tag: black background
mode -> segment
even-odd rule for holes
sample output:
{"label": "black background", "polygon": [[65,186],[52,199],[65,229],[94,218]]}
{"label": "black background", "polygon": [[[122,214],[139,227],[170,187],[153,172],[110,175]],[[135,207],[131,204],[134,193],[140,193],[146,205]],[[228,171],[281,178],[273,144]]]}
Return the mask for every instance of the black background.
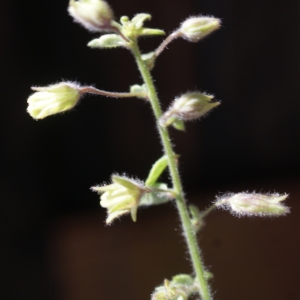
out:
{"label": "black background", "polygon": [[[144,179],[151,165],[161,154],[161,146],[157,140],[152,114],[147,103],[136,99],[121,100],[86,96],[74,110],[35,122],[26,112],[26,100],[31,93],[30,86],[42,86],[65,80],[76,81],[110,91],[127,91],[130,84],[142,83],[130,53],[123,49],[103,50],[92,50],[85,46],[96,35],[87,32],[72,20],[66,11],[68,1],[2,1],[0,10],[0,53],[1,87],[0,100],[1,144],[0,177],[1,239],[2,299],[78,299],[74,298],[60,298],[49,270],[49,241],[57,222],[75,216],[97,216],[101,226],[105,215],[99,204],[98,196],[90,192],[89,187],[107,180],[113,172],[125,173]],[[164,28],[170,34],[187,16],[200,14],[213,15],[222,19],[222,29],[197,45],[181,40],[175,41],[159,58],[153,73],[164,108],[176,96],[186,91],[199,90],[214,94],[223,104],[206,119],[187,124],[187,133],[172,132],[176,152],[181,155],[181,172],[185,188],[188,194],[225,192],[237,186],[260,190],[265,188],[265,181],[270,190],[278,190],[276,183],[292,182],[297,186],[300,170],[300,146],[299,139],[300,117],[300,27],[299,22],[300,6],[297,1],[276,2],[268,0],[240,1],[236,0],[170,1],[124,1],[110,0],[116,16],[127,15],[131,17],[138,12],[149,12],[154,16],[148,27]],[[141,39],[141,49],[150,51],[158,45],[162,38]],[[198,200],[199,205],[208,205],[207,199]],[[290,293],[286,299],[297,299]],[[102,296],[90,299],[110,299]]]}

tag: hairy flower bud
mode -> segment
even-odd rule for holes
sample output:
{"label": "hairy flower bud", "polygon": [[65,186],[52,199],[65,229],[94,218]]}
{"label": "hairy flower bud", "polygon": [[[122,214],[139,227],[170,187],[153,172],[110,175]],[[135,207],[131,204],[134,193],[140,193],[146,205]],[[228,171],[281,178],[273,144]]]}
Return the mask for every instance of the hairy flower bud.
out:
{"label": "hairy flower bud", "polygon": [[193,42],[197,42],[201,39],[208,35],[219,28],[221,24],[221,20],[213,17],[199,16],[197,17],[193,17],[189,18],[182,23],[180,29],[179,27],[179,31],[183,37],[189,41]]}
{"label": "hairy flower bud", "polygon": [[131,213],[132,220],[136,221],[137,210],[141,197],[146,193],[150,192],[150,188],[145,187],[143,183],[137,180],[130,179],[124,176],[112,175],[112,184],[101,186],[96,186],[91,188],[92,190],[97,192],[101,194],[100,200],[100,205],[105,208],[107,208],[108,214],[106,221],[107,224],[111,224],[113,220],[124,214]]}
{"label": "hairy flower bud", "polygon": [[67,82],[62,82],[57,84],[51,85],[47,87],[32,87],[33,90],[37,91],[29,97],[27,101],[28,105],[27,112],[35,119],[42,119],[50,115],[56,114],[70,109],[74,107],[77,103],[81,95],[79,86],[73,83]]}
{"label": "hairy flower bud", "polygon": [[260,216],[278,216],[288,214],[290,209],[280,202],[285,200],[288,196],[287,194],[279,195],[281,194],[270,194],[246,193],[238,193],[236,194],[230,194],[219,198],[215,203],[216,206],[228,209],[235,215]]}
{"label": "hairy flower bud", "polygon": [[105,1],[99,0],[82,0],[74,1],[76,0],[71,0],[69,4],[68,10],[69,14],[73,17],[75,21],[79,23],[87,29],[91,31],[107,31],[112,30],[111,22],[113,19],[113,13],[109,5]]}
{"label": "hairy flower bud", "polygon": [[220,102],[212,102],[214,96],[203,93],[194,92],[192,93],[188,93],[184,94],[178,98],[176,98],[167,111],[163,115],[160,120],[160,124],[165,127],[170,125],[174,123],[178,119],[185,121],[197,119],[202,116],[203,116],[216,106],[220,105]]}
{"label": "hairy flower bud", "polygon": [[155,290],[151,296],[151,300],[187,300],[194,294],[198,292],[198,288],[194,280],[190,275],[184,274],[179,274],[175,276],[174,276],[171,281],[165,279],[164,281],[164,285],[156,287]]}

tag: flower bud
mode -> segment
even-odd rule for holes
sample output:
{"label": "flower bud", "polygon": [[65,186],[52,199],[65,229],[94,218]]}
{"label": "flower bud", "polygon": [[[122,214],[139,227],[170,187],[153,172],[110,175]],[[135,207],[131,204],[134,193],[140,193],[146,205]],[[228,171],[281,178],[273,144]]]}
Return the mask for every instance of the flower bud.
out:
{"label": "flower bud", "polygon": [[91,188],[92,190],[102,194],[100,197],[100,205],[108,210],[108,215],[106,221],[107,224],[111,224],[113,220],[124,214],[131,213],[132,220],[135,222],[136,220],[137,209],[141,198],[144,194],[150,192],[149,188],[145,187],[143,183],[137,180],[130,179],[124,176],[112,175],[112,184],[101,186],[96,186]]}
{"label": "flower bud", "polygon": [[67,82],[62,82],[57,84],[46,87],[32,87],[33,90],[37,91],[29,97],[27,101],[28,105],[27,112],[35,119],[42,119],[50,115],[56,114],[70,109],[74,107],[77,103],[81,95],[79,86],[73,83]]}
{"label": "flower bud", "polygon": [[127,16],[122,16],[120,20],[122,26],[120,30],[124,36],[130,39],[135,39],[141,36],[164,35],[165,33],[163,30],[150,28],[144,28],[144,22],[151,19],[151,14],[141,13],[136,15],[130,20]]}
{"label": "flower bud", "polygon": [[160,124],[165,127],[170,125],[174,123],[178,119],[185,121],[192,120],[199,118],[207,113],[213,108],[219,105],[221,102],[211,102],[214,96],[203,93],[199,93],[195,92],[193,93],[188,93],[184,94],[175,100],[167,111],[163,115],[160,120]]}
{"label": "flower bud", "polygon": [[197,42],[201,39],[208,35],[219,28],[221,24],[221,20],[213,17],[198,16],[200,17],[192,17],[184,21],[179,29],[179,31],[183,37],[189,41],[193,42]]}
{"label": "flower bud", "polygon": [[236,194],[231,194],[221,197],[216,201],[215,205],[230,210],[232,214],[236,215],[259,216],[278,216],[288,214],[290,209],[280,202],[285,200],[288,196],[287,194],[279,195],[281,194],[270,194],[246,193],[238,193]]}
{"label": "flower bud", "polygon": [[113,13],[109,5],[105,1],[99,0],[80,0],[76,1],[74,0],[69,1],[68,13],[73,17],[75,21],[79,23],[87,29],[91,31],[107,31],[112,30],[111,22],[113,19]]}
{"label": "flower bud", "polygon": [[104,34],[106,35],[102,35],[100,38],[94,39],[88,43],[88,46],[92,48],[107,48],[126,47],[127,45],[127,43],[125,42],[123,38],[116,34]]}
{"label": "flower bud", "polygon": [[184,274],[180,274],[175,276],[174,276],[171,281],[170,281],[166,279],[164,281],[164,285],[156,287],[155,290],[151,296],[151,300],[187,300],[194,294],[198,292],[199,292],[197,285],[195,284],[194,277],[193,279],[190,275]]}

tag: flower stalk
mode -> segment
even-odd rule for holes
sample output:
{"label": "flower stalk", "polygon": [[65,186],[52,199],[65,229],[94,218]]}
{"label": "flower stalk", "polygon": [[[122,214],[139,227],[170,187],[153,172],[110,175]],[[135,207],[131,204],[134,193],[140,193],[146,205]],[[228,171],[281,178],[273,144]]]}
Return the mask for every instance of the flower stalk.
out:
{"label": "flower stalk", "polygon": [[173,185],[174,190],[177,195],[175,199],[181,222],[182,227],[187,244],[193,267],[196,277],[196,281],[199,287],[199,292],[203,300],[211,300],[210,289],[205,274],[205,269],[201,257],[197,241],[189,215],[179,174],[176,162],[176,156],[173,150],[168,129],[159,125],[159,120],[162,115],[162,110],[158,99],[156,90],[154,86],[153,80],[149,70],[143,61],[136,41],[133,41],[131,49],[136,61],[138,68],[147,87],[149,100],[157,122],[157,127],[164,150],[168,158],[168,165]]}

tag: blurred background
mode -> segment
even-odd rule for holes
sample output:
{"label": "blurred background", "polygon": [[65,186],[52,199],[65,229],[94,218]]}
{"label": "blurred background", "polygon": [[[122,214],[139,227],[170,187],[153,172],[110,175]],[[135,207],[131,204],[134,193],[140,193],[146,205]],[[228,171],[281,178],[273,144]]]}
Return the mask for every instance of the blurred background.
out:
{"label": "blurred background", "polygon": [[[68,0],[37,1],[3,0],[0,11],[0,69],[1,83],[0,111],[1,115],[0,204],[0,276],[1,280],[0,299],[5,300],[48,300],[149,299],[154,287],[176,274],[191,271],[175,207],[171,204],[139,211],[136,225],[127,216],[110,227],[104,226],[105,210],[99,206],[99,197],[88,188],[108,180],[114,171],[145,179],[151,166],[161,155],[161,146],[157,138],[152,114],[147,103],[136,99],[119,100],[91,96],[85,97],[75,109],[62,115],[52,116],[41,121],[34,121],[26,112],[26,100],[31,93],[30,86],[42,86],[65,80],[76,81],[110,91],[127,91],[130,85],[141,83],[141,79],[130,53],[124,49],[92,50],[85,46],[93,38],[97,37],[73,22],[66,12]],[[153,17],[148,27],[163,28],[170,34],[187,16],[203,14],[222,18],[223,28],[197,45],[181,40],[174,41],[158,60],[153,73],[164,109],[178,95],[187,91],[199,90],[214,94],[223,104],[200,122],[188,123],[186,133],[172,131],[173,140],[180,158],[180,168],[186,193],[190,201],[205,209],[219,193],[245,191],[290,193],[288,205],[292,207],[291,214],[284,218],[272,219],[240,219],[229,216],[226,212],[216,212],[207,218],[207,225],[199,235],[207,268],[215,275],[212,284],[216,300],[281,299],[300,299],[298,284],[300,272],[299,248],[300,144],[299,136],[300,120],[300,5],[298,1],[243,0],[222,0],[124,1],[110,0],[116,16],[126,15],[130,17],[139,12],[150,12]],[[146,52],[158,46],[162,38],[141,39],[141,48]]]}

